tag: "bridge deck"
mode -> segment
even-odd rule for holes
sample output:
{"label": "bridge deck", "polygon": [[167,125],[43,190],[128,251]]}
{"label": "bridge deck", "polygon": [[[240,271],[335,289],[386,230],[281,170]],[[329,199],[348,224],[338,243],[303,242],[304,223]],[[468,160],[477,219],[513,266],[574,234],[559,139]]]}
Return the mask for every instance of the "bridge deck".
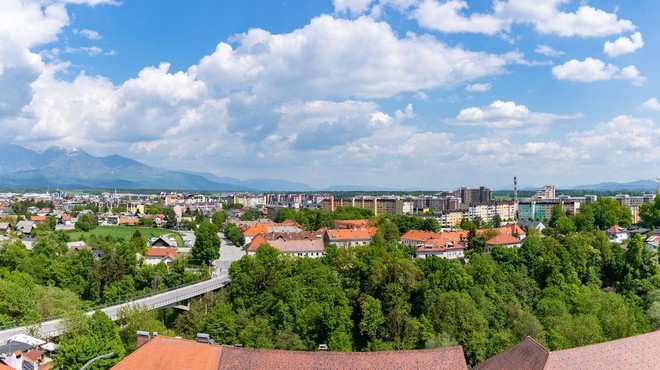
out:
{"label": "bridge deck", "polygon": [[[120,308],[136,305],[143,305],[150,309],[156,309],[168,306],[176,305],[177,302],[201,295],[207,292],[219,289],[229,284],[228,276],[224,275],[169,291],[107,307],[100,310],[105,313],[113,320],[117,320]],[[31,326],[16,327],[0,331],[0,343],[6,342],[9,337],[19,334],[27,334],[29,327],[37,328],[37,337],[50,338],[59,335],[62,329],[60,323],[62,319],[57,319],[44,322]],[[91,316],[95,311],[90,311],[86,313]]]}

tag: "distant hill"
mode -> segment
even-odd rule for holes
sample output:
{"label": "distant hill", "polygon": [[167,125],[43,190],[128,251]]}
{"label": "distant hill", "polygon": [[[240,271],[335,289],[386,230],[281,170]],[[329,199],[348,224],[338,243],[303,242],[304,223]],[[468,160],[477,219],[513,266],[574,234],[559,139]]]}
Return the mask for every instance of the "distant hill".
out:
{"label": "distant hill", "polygon": [[15,145],[0,145],[0,187],[42,187],[148,189],[213,191],[250,191],[255,189],[246,186],[212,181],[202,176],[151,167],[137,161],[117,155],[102,157],[95,157],[78,148],[67,148],[52,147],[40,153]]}
{"label": "distant hill", "polygon": [[263,191],[299,191],[304,192],[317,190],[306,184],[283,180],[263,178],[241,180],[236,178],[220,176],[218,176],[208,173],[180,170],[179,172],[201,176],[211,181],[241,186]]}
{"label": "distant hill", "polygon": [[332,192],[360,191],[402,191],[399,189],[388,187],[382,187],[363,185],[334,185],[324,189],[325,191]]}
{"label": "distant hill", "polygon": [[569,189],[573,190],[588,190],[607,191],[624,190],[647,191],[657,191],[657,182],[653,180],[639,180],[635,181],[626,183],[610,182],[605,182],[596,184],[582,185],[571,188]]}

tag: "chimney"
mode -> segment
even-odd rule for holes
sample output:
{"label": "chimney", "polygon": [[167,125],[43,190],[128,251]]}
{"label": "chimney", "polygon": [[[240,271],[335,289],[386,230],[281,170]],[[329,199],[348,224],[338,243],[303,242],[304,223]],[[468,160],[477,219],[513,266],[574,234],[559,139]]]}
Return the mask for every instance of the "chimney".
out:
{"label": "chimney", "polygon": [[318,350],[319,351],[324,351],[324,352],[328,351],[328,347],[327,344],[322,344],[324,343],[320,344],[319,343]]}
{"label": "chimney", "polygon": [[150,337],[150,333],[145,331],[137,331],[137,348],[139,348],[145,344],[151,339]]}
{"label": "chimney", "polygon": [[205,333],[197,333],[196,338],[196,342],[204,344],[209,344],[210,342],[210,335]]}

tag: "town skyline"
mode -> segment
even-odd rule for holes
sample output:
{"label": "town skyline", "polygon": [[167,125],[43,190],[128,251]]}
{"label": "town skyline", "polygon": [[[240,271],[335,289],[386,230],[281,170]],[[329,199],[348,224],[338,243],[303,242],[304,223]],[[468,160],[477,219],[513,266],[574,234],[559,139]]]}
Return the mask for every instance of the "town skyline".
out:
{"label": "town skyline", "polygon": [[0,37],[5,47],[0,50],[0,126],[5,132],[3,141],[41,151],[51,146],[78,147],[96,156],[121,155],[155,167],[205,172],[242,179],[273,178],[305,183],[317,189],[339,183],[404,189],[473,186],[486,182],[494,188],[510,183],[516,174],[521,184],[540,185],[551,183],[564,187],[608,181],[627,182],[658,177],[649,171],[660,163],[657,74],[653,64],[660,49],[653,17],[660,5],[650,1],[616,4],[604,1],[547,1],[527,8],[524,1],[357,0],[264,2],[245,4],[185,4],[163,1],[156,10],[148,3],[89,0],[40,2],[9,0],[0,5]]}

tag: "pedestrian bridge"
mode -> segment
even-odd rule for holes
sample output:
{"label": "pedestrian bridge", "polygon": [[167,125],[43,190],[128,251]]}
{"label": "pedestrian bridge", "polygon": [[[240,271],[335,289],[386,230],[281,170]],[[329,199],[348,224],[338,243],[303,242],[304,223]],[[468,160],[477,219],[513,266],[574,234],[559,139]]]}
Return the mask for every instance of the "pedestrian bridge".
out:
{"label": "pedestrian bridge", "polygon": [[[176,288],[149,296],[132,300],[99,309],[107,314],[112,320],[117,320],[119,311],[123,308],[130,307],[135,305],[144,306],[151,310],[160,308],[177,306],[177,302],[183,301],[224,287],[229,284],[229,278],[225,275],[219,275],[207,280]],[[0,331],[0,343],[5,343],[9,337],[19,334],[28,334],[29,330],[33,336],[44,338],[49,338],[57,336],[62,332],[61,323],[62,319],[53,319],[42,323],[28,326],[10,328]],[[96,310],[87,312],[88,315],[92,315]]]}

